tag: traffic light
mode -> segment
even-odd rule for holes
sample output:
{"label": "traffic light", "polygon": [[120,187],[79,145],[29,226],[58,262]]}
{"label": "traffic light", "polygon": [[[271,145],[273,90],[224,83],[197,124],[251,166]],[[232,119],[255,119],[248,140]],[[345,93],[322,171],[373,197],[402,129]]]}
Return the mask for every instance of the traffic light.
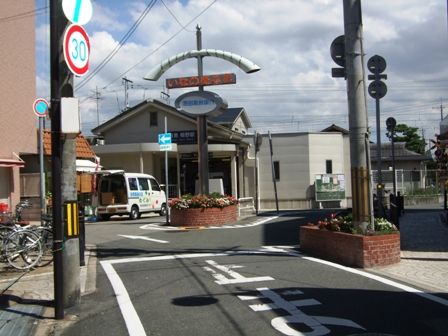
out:
{"label": "traffic light", "polygon": [[335,38],[331,44],[330,49],[331,56],[335,63],[339,65],[339,68],[332,68],[332,78],[346,78],[346,72],[345,65],[346,67],[345,50],[345,35],[341,35]]}
{"label": "traffic light", "polygon": [[368,80],[373,80],[368,87],[368,91],[371,97],[377,99],[381,99],[386,95],[387,91],[387,87],[385,83],[380,79],[387,79],[387,74],[382,74],[386,68],[386,62],[384,58],[378,55],[373,55],[368,61],[367,66],[372,75],[368,75]]}

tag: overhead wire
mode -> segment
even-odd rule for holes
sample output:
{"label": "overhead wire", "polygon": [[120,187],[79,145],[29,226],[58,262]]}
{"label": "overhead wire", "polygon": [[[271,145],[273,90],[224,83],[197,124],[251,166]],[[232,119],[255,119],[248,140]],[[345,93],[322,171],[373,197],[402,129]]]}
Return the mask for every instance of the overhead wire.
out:
{"label": "overhead wire", "polygon": [[[148,54],[145,56],[138,62],[129,68],[111,81],[105,86],[102,88],[106,88],[111,84],[117,80],[121,78],[136,67],[145,61],[146,59],[154,54],[167,44],[172,40],[184,30],[184,28],[181,28],[180,30],[175,33],[168,39],[159,46],[153,50]],[[197,15],[190,20],[185,26],[185,27],[189,25],[209,9],[212,5],[218,1],[219,0],[214,0],[207,6]]]}
{"label": "overhead wire", "polygon": [[157,0],[151,0],[150,2],[143,11],[137,20],[133,24],[131,27],[121,39],[112,51],[97,65],[95,69],[91,72],[79,83],[75,89],[75,91],[80,89],[93,79],[95,75],[103,69],[119,51],[133,34],[143,20],[151,10],[155,4],[156,4]]}
{"label": "overhead wire", "polygon": [[46,6],[34,10],[20,13],[6,17],[0,17],[0,23],[3,23],[22,19],[32,17],[37,15],[44,14],[49,8],[50,7]]}

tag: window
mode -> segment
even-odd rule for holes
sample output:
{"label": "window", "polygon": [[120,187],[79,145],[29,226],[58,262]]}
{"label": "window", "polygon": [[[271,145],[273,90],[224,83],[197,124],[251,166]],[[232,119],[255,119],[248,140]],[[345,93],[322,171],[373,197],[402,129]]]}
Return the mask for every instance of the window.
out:
{"label": "window", "polygon": [[129,185],[129,189],[132,190],[138,190],[138,188],[137,179],[135,178],[129,178],[128,181]]}
{"label": "window", "polygon": [[274,172],[275,180],[278,181],[280,180],[280,170],[279,161],[275,161],[273,162],[274,168]]}
{"label": "window", "polygon": [[149,178],[151,185],[151,187],[153,191],[161,191],[161,189],[157,181],[151,178],[150,180]]}
{"label": "window", "polygon": [[158,126],[158,113],[156,112],[150,112],[150,126]]}
{"label": "window", "polygon": [[326,172],[327,174],[331,174],[333,173],[332,166],[332,160],[326,160]]}
{"label": "window", "polygon": [[141,191],[149,191],[149,186],[148,179],[146,178],[138,178],[138,180],[139,186]]}

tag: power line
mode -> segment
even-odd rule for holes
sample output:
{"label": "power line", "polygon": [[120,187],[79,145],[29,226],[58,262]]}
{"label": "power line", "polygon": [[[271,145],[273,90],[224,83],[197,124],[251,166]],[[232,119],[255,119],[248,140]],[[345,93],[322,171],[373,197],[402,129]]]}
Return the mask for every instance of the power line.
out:
{"label": "power line", "polygon": [[32,17],[36,15],[45,14],[47,11],[49,7],[47,6],[40,8],[30,11],[24,12],[14,15],[6,17],[1,17],[0,19],[0,23],[10,22],[13,21],[27,18]]}
{"label": "power line", "polygon": [[165,3],[163,0],[160,0],[164,6],[170,14],[175,20],[185,31],[194,33],[194,31],[186,29],[186,26],[182,25],[182,24],[174,14]]}
{"label": "power line", "polygon": [[[148,54],[138,62],[124,72],[122,73],[110,82],[105,86],[102,88],[106,88],[111,84],[124,76],[130,71],[142,63],[149,57],[151,56],[167,44],[172,40],[185,29],[183,28],[182,28],[173,35],[167,40]],[[219,0],[214,0],[197,15],[188,22],[185,26],[189,25],[209,9],[212,5],[218,1]]]}
{"label": "power line", "polygon": [[86,85],[91,79],[93,79],[96,74],[103,69],[118,52],[132,35],[143,20],[153,7],[158,0],[151,0],[151,1],[144,10],[138,19],[134,23],[128,31],[122,38],[112,51],[107,55],[93,71],[88,74],[86,78],[79,83],[75,90],[79,89]]}

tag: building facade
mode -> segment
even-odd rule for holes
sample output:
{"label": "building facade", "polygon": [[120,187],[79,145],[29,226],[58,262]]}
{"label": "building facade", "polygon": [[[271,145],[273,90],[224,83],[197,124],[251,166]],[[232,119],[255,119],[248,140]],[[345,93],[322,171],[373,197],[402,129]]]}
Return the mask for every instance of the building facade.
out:
{"label": "building facade", "polygon": [[0,92],[0,98],[2,102],[0,106],[0,143],[0,203],[6,203],[11,208],[20,201],[20,168],[26,166],[26,162],[19,157],[24,154],[37,153],[36,117],[33,111],[32,106],[36,97],[35,44],[35,15],[20,15],[18,14],[34,12],[35,0],[1,0],[0,5],[0,12],[4,18],[10,18],[2,20],[2,28],[0,32],[0,40],[2,44],[0,51],[1,68],[2,78]]}
{"label": "building facade", "polygon": [[[173,197],[189,193],[195,195],[198,191],[197,123],[195,118],[180,112],[175,108],[157,100],[147,100],[127,110],[94,129],[92,131],[99,139],[93,149],[100,158],[102,166],[106,169],[121,169],[130,172],[146,173],[155,176],[161,183],[166,184],[165,177],[165,151],[160,151],[158,136],[165,133],[165,119],[167,132],[172,134],[173,148],[167,152],[168,158],[168,174],[169,196]],[[227,109],[221,116],[208,118],[208,141],[210,192],[219,192],[229,195],[240,196],[245,194],[243,181],[244,167],[248,145],[242,140],[250,124],[243,108]]]}

